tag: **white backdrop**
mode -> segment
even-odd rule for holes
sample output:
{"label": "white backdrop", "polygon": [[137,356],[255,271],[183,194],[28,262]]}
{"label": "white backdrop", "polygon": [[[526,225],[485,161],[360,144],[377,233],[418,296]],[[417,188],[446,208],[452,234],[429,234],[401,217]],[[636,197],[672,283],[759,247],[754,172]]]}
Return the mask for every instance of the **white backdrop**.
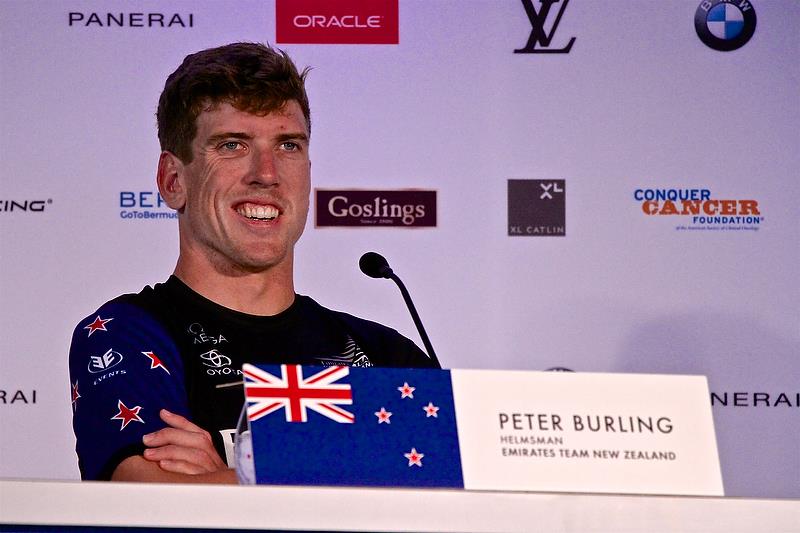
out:
{"label": "white backdrop", "polygon": [[[694,15],[700,0],[570,2],[552,40],[555,48],[577,39],[569,54],[513,54],[526,43],[531,27],[519,0],[401,0],[399,45],[282,45],[300,66],[313,66],[308,85],[312,109],[313,187],[330,189],[428,188],[438,190],[437,228],[313,228],[313,212],[297,253],[297,289],[326,305],[390,325],[421,344],[396,288],[390,282],[368,279],[359,272],[356,261],[365,250],[381,251],[410,288],[440,359],[446,367],[544,370],[557,365],[580,371],[708,374],[711,390],[730,401],[713,407],[727,495],[800,497],[800,361],[800,291],[798,284],[800,129],[800,4],[790,0],[752,0],[758,19],[755,36],[740,50],[719,53],[703,44],[695,33]],[[154,191],[158,152],[154,112],[165,79],[188,53],[232,41],[275,41],[275,5],[267,0],[13,2],[0,3],[0,200],[44,200],[44,211],[0,211],[0,391],[0,477],[76,479],[66,356],[73,326],[106,300],[167,278],[177,258],[177,223],[171,219],[121,219],[120,191]],[[756,199],[763,218],[754,231],[675,231],[687,217],[647,216],[632,195],[636,189],[709,189],[715,199]],[[508,237],[507,181],[511,179],[566,180],[566,237]],[[193,27],[102,27],[68,23],[68,13],[134,12],[192,15]],[[754,406],[753,393],[769,393],[771,402]]]}

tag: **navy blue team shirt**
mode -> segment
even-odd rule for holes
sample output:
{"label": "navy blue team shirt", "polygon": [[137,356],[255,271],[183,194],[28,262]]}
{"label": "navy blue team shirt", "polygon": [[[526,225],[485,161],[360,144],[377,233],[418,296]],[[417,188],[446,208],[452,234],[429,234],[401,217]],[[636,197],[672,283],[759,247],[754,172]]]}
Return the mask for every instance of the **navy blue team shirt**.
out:
{"label": "navy blue team shirt", "polygon": [[210,433],[219,454],[231,467],[234,463],[233,439],[243,400],[241,367],[243,363],[266,364],[288,363],[295,364],[436,368],[435,364],[411,341],[390,328],[343,313],[326,309],[309,297],[298,295],[288,309],[274,317],[249,315],[225,308],[197,294],[176,277],[172,275],[166,282],[111,300],[78,324],[73,335],[69,359],[74,431],[81,475],[86,480],[109,479],[117,465],[126,457],[143,454],[142,436],[167,426],[159,418],[159,410],[163,408],[184,416]]}

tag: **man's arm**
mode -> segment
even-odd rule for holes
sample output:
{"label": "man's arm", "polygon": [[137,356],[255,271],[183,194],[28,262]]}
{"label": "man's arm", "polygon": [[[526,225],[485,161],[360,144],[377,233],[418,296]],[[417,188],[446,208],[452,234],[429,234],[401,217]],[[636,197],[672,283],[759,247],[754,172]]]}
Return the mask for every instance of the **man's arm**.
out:
{"label": "man's arm", "polygon": [[227,468],[213,472],[198,474],[183,474],[166,471],[160,467],[158,463],[152,462],[141,456],[130,456],[121,462],[114,471],[111,478],[112,481],[156,482],[165,483],[206,483],[237,484],[237,479],[235,471]]}
{"label": "man's arm", "polygon": [[110,478],[114,481],[137,481],[175,483],[222,483],[237,484],[237,478],[234,470],[227,467],[214,448],[210,434],[184,417],[162,409],[158,415],[169,427],[144,435],[143,442],[148,447],[142,456],[131,456],[123,460],[116,468]]}
{"label": "man's arm", "polygon": [[116,467],[128,457],[141,456],[144,449],[143,436],[166,427],[158,415],[162,408],[187,416],[190,412],[184,380],[183,364],[176,344],[163,324],[129,297],[121,297],[106,304],[76,326],[70,349],[70,380],[72,388],[73,426],[77,441],[76,446],[82,478],[90,480],[110,479]]}

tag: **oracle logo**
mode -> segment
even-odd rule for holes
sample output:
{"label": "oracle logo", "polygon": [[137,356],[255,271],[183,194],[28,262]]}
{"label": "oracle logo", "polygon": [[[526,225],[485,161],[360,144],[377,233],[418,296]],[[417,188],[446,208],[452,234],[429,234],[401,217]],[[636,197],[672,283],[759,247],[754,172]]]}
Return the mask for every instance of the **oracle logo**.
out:
{"label": "oracle logo", "polygon": [[361,17],[357,15],[332,16],[328,17],[324,15],[296,15],[293,20],[294,26],[298,28],[309,28],[313,27],[326,28],[338,27],[341,28],[380,28],[382,16],[378,15],[374,15],[365,17]]}
{"label": "oracle logo", "polygon": [[276,0],[276,42],[283,44],[399,44],[399,0],[338,0],[334,2],[327,0]]}

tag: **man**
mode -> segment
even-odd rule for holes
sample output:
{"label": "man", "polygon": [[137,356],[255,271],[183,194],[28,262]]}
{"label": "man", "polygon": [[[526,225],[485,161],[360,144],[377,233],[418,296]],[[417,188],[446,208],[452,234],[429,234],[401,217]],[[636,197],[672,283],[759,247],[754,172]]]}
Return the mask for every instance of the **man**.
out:
{"label": "man", "polygon": [[409,340],[389,328],[321,307],[313,299],[295,294],[293,279],[293,249],[306,224],[310,190],[310,110],[304,86],[305,77],[285,54],[260,44],[237,43],[191,54],[167,80],[156,112],[161,150],[157,174],[158,188],[166,203],[178,213],[180,251],[174,274],[164,283],[110,301],[76,326],[69,355],[77,451],[82,478],[174,482],[236,482],[232,450],[233,434],[243,401],[241,366],[244,362],[369,366],[433,366],[432,362]]}

